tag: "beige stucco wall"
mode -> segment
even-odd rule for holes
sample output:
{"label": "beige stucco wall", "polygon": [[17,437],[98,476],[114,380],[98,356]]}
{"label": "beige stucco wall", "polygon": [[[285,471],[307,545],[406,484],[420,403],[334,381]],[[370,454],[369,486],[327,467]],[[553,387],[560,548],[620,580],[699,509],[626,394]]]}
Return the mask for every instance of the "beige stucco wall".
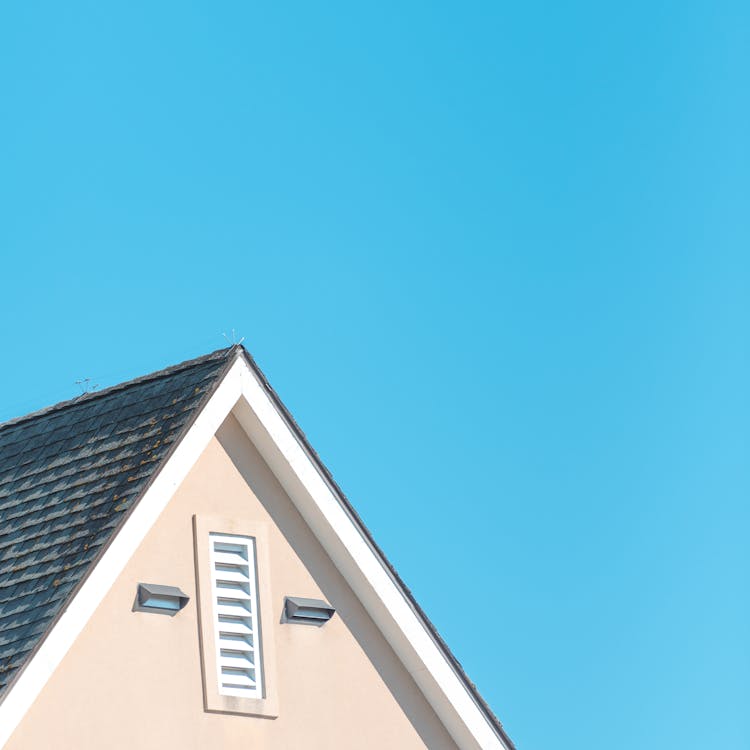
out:
{"label": "beige stucco wall", "polygon": [[[234,418],[230,417],[192,470],[103,601],[6,746],[10,750],[74,749],[79,750],[189,749],[214,750],[312,750],[416,748],[447,749],[455,747],[435,715],[324,552]],[[276,719],[205,712],[203,703],[192,522],[194,513],[269,521],[269,548],[279,715]],[[178,586],[192,597],[186,608],[174,617],[132,612],[137,582],[161,583]],[[322,628],[280,623],[285,594],[325,598],[337,607],[337,615]]]}

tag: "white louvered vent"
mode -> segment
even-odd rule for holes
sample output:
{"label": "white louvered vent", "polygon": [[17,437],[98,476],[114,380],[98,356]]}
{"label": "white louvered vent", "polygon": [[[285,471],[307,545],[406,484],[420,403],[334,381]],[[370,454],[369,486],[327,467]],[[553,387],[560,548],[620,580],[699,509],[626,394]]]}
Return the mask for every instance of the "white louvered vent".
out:
{"label": "white louvered vent", "polygon": [[257,587],[255,557],[255,540],[251,537],[233,536],[213,533],[209,535],[213,603],[219,689],[221,694],[252,698],[263,698],[263,689],[261,669]]}

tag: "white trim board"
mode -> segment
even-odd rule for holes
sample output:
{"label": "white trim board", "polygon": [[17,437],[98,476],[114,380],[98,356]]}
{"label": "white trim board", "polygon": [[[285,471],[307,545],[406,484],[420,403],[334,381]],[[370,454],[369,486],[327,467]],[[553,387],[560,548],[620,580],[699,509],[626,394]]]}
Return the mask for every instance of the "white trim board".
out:
{"label": "white trim board", "polygon": [[291,498],[296,507],[414,679],[461,750],[511,750],[452,664],[358,524],[354,521],[257,376],[240,354],[175,450],[136,506],[43,642],[6,693],[0,704],[0,749],[6,743],[174,493],[228,415],[232,412]]}

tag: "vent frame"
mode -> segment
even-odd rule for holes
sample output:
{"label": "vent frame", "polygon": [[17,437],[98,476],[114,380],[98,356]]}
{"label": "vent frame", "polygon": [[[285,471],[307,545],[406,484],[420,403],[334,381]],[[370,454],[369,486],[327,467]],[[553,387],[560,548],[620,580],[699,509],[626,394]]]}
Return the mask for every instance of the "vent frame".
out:
{"label": "vent frame", "polygon": [[[270,552],[271,524],[267,521],[244,517],[198,513],[193,515],[193,532],[200,655],[204,710],[208,712],[229,713],[273,719],[279,716],[278,674],[276,652],[276,629],[280,626],[274,615]],[[262,697],[249,697],[245,695],[228,695],[219,691],[218,652],[216,633],[209,536],[213,533],[231,536],[251,537],[255,539],[255,546],[259,627],[262,644],[261,658],[263,688]]]}

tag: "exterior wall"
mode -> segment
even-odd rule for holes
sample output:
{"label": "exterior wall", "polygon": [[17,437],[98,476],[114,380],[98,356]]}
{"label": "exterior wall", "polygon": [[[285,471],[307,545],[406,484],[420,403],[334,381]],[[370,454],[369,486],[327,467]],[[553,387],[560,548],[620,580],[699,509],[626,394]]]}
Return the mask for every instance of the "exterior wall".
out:
{"label": "exterior wall", "polygon": [[[410,677],[322,549],[234,418],[230,416],[142,543],[7,744],[7,750],[54,748],[85,750],[144,750],[155,749],[282,750],[452,749],[456,747]],[[193,537],[193,514],[241,518],[267,524],[279,717],[275,718],[208,712],[204,709]],[[189,605],[174,617],[132,611],[138,581],[178,586],[190,596]],[[322,628],[281,623],[282,605],[285,594],[327,599],[338,609],[335,617]]]}

